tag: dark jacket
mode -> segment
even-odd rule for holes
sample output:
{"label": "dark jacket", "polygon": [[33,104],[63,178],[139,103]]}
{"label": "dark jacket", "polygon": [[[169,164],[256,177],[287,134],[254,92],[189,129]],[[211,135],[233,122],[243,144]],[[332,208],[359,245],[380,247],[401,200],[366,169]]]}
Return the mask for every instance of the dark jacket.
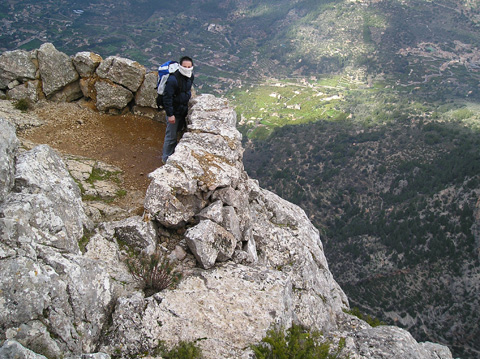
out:
{"label": "dark jacket", "polygon": [[178,70],[169,76],[165,86],[163,97],[163,104],[167,116],[172,116],[172,115],[184,117],[188,114],[188,103],[191,97],[191,89],[194,79],[194,75],[190,78],[184,77]]}

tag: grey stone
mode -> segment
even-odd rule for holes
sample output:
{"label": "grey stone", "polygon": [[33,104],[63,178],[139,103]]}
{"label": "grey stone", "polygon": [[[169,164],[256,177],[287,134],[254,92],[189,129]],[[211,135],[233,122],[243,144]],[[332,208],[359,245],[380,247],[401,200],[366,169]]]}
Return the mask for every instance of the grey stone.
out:
{"label": "grey stone", "polygon": [[47,244],[60,249],[75,253],[79,252],[78,241],[83,235],[84,228],[91,228],[91,223],[84,212],[79,189],[68,173],[60,157],[48,146],[42,145],[19,156],[16,169],[15,180],[15,192],[10,193],[6,200],[0,208],[2,229],[2,240],[13,245],[24,245]]}
{"label": "grey stone", "polygon": [[22,50],[16,50],[12,51],[6,51],[0,55],[0,89],[4,90],[8,88],[9,84],[13,81],[17,81],[22,83],[28,80],[32,80],[36,79],[37,66],[35,64],[35,59],[32,53]]}
{"label": "grey stone", "polygon": [[44,93],[48,98],[54,93],[60,90],[64,87],[74,82],[79,79],[79,76],[70,57],[56,49],[52,43],[45,43],[39,48],[37,55],[39,63],[40,74]]}
{"label": "grey stone", "polygon": [[158,75],[155,73],[149,72],[151,73],[146,74],[144,80],[142,84],[136,93],[135,98],[135,103],[139,106],[152,108],[157,109],[156,99],[157,95],[156,88]]}
{"label": "grey stone", "polygon": [[235,236],[219,225],[209,220],[204,220],[197,225],[187,230],[185,236],[187,244],[201,266],[206,269],[210,268],[214,265],[216,261],[225,261],[231,258],[234,252],[236,244]]}
{"label": "grey stone", "polygon": [[19,143],[15,133],[15,127],[9,122],[1,118],[0,119],[0,203],[4,201],[6,195],[10,192],[13,187],[14,182],[15,160]]}
{"label": "grey stone", "polygon": [[111,357],[109,354],[103,353],[94,353],[92,354],[82,354],[81,359],[111,359]]}
{"label": "grey stone", "polygon": [[78,52],[73,58],[73,63],[77,71],[82,78],[89,77],[93,76],[97,68],[102,61],[102,57],[100,55],[90,52]]}
{"label": "grey stone", "polygon": [[235,210],[234,207],[230,206],[225,206],[222,208],[223,220],[222,225],[225,229],[231,233],[232,233],[236,240],[238,242],[242,241],[242,234],[240,228],[240,222],[237,215]]}
{"label": "grey stone", "polygon": [[115,232],[115,238],[124,243],[139,251],[142,251],[148,254],[152,254],[155,253],[157,241],[157,228],[153,221],[144,221],[142,217],[138,216],[133,217],[120,221],[116,222],[112,225]]}
{"label": "grey stone", "polygon": [[147,212],[153,218],[166,227],[174,227],[182,225],[188,222],[196,213],[195,209],[188,203],[182,200],[186,197],[196,198],[195,195],[197,188],[197,182],[194,178],[190,178],[186,176],[185,172],[174,166],[164,165],[148,175],[152,180],[147,190],[144,206]]}
{"label": "grey stone", "polygon": [[50,98],[51,101],[60,102],[71,102],[79,99],[82,98],[83,94],[79,81],[74,82],[67,85],[57,92],[53,94]]}
{"label": "grey stone", "polygon": [[0,358],[5,359],[47,359],[44,355],[37,354],[30,350],[22,346],[21,344],[14,340],[6,340],[3,345],[0,349]]}
{"label": "grey stone", "polygon": [[20,100],[25,99],[33,103],[38,102],[41,96],[41,85],[40,81],[36,80],[31,80],[33,81],[28,81],[13,88],[7,91],[7,94],[10,100]]}
{"label": "grey stone", "polygon": [[110,81],[102,80],[98,80],[94,85],[96,92],[96,106],[99,111],[106,111],[112,109],[116,109],[121,110],[125,108],[130,102],[133,98],[133,93],[127,89]]}
{"label": "grey stone", "polygon": [[24,130],[29,128],[41,126],[44,122],[33,112],[23,112],[15,108],[13,102],[6,100],[0,100],[0,117],[15,125],[17,130]]}
{"label": "grey stone", "polygon": [[223,220],[223,203],[220,201],[216,201],[213,203],[201,210],[201,212],[196,215],[196,219],[203,220],[208,219],[218,224],[222,224]]}
{"label": "grey stone", "polygon": [[410,333],[397,327],[387,326],[378,326],[378,327],[362,330],[357,333],[355,339],[359,354],[363,357],[370,358],[381,358],[402,359],[406,358],[417,359],[432,359],[436,358],[451,359],[452,355],[448,349],[438,351],[438,348],[433,348],[428,346],[418,344]]}
{"label": "grey stone", "polygon": [[151,350],[157,346],[160,337],[169,347],[177,344],[180,340],[191,341],[203,338],[197,342],[202,349],[205,358],[242,358],[248,350],[250,344],[259,342],[273,323],[289,327],[293,319],[293,307],[291,301],[291,284],[285,274],[274,270],[242,266],[227,262],[208,271],[203,271],[194,276],[190,276],[181,281],[176,290],[160,292],[146,299],[140,292],[118,300],[113,316],[112,330],[105,346],[100,348],[103,352],[112,352],[115,347],[121,347],[125,357],[132,356],[139,352]]}
{"label": "grey stone", "polygon": [[117,84],[124,86],[132,92],[136,92],[138,90],[144,79],[146,71],[144,67],[137,62],[132,60],[115,56],[110,56],[101,63],[96,70],[96,74],[101,78],[110,80]]}

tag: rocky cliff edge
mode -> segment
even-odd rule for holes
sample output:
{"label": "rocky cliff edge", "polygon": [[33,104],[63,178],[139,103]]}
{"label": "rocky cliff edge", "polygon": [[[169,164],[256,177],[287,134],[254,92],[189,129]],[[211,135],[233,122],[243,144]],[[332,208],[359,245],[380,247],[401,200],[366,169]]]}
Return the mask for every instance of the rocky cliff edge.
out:
{"label": "rocky cliff edge", "polygon": [[[253,358],[249,345],[259,342],[270,328],[280,325],[287,328],[293,323],[319,330],[334,344],[345,338],[343,353],[351,358],[452,358],[448,348],[432,343],[417,343],[407,331],[391,326],[373,327],[343,311],[348,308],[348,300],[328,269],[318,231],[300,208],[261,188],[243,169],[241,135],[236,129],[235,111],[224,100],[204,94],[191,101],[188,129],[167,164],[150,174],[151,182],[145,197],[145,215],[95,225],[85,213],[79,189],[59,155],[45,144],[26,151],[21,149],[12,123],[2,119],[0,125],[0,358],[95,358],[128,357],[154,353],[160,341],[171,347],[180,341],[197,341],[206,358]],[[161,251],[184,275],[176,289],[168,289],[149,296],[143,292],[124,263],[138,253],[151,253]]]}

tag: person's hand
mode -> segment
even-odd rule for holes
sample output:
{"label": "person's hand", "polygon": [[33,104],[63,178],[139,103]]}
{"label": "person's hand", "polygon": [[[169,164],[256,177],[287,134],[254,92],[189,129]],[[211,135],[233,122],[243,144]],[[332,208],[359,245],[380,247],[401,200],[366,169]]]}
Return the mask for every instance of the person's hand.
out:
{"label": "person's hand", "polygon": [[169,116],[167,119],[169,123],[174,124],[175,124],[175,116]]}

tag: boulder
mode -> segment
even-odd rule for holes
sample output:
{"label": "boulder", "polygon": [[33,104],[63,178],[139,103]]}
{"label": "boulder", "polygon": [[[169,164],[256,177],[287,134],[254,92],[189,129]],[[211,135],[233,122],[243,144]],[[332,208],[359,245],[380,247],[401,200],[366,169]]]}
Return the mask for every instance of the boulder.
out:
{"label": "boulder", "polygon": [[147,189],[144,206],[147,212],[154,219],[166,227],[177,227],[183,225],[191,220],[197,212],[199,212],[205,205],[204,201],[195,195],[197,188],[197,180],[186,176],[185,172],[178,168],[173,166],[163,166],[148,175],[152,181]]}
{"label": "boulder", "polygon": [[7,199],[0,208],[0,222],[5,225],[3,232],[11,243],[43,243],[73,253],[79,253],[78,241],[83,235],[84,228],[91,228],[91,223],[84,212],[79,188],[70,175],[59,155],[46,145],[41,145],[19,156],[16,167],[15,182],[15,192],[10,194]]}
{"label": "boulder", "polygon": [[73,58],[73,63],[76,69],[80,76],[80,77],[85,78],[90,77],[94,75],[97,68],[102,61],[102,57],[100,55],[90,52],[78,52]]}
{"label": "boulder", "polygon": [[74,66],[71,58],[56,49],[52,43],[45,43],[39,48],[37,55],[39,63],[40,76],[42,81],[43,91],[46,97],[50,98],[51,95],[79,79],[79,75]]}
{"label": "boulder", "polygon": [[205,220],[207,219],[212,221],[218,224],[222,224],[223,222],[223,202],[221,201],[216,201],[211,204],[200,211],[195,217],[199,220]]}
{"label": "boulder", "polygon": [[0,55],[0,89],[6,90],[13,81],[17,81],[20,83],[30,80],[36,79],[37,67],[35,63],[36,60],[32,53],[22,50],[16,50],[12,51],[6,51]]}
{"label": "boulder", "polygon": [[115,109],[120,110],[124,109],[130,102],[133,98],[133,93],[124,87],[116,84],[111,81],[103,80],[97,80],[94,85],[96,93],[96,106],[99,111],[107,111],[111,109]]}
{"label": "boulder", "polygon": [[185,236],[187,244],[202,268],[207,269],[212,268],[216,261],[225,261],[232,258],[236,245],[236,240],[234,236],[223,227],[209,220],[204,220],[197,225],[187,230]]}
{"label": "boulder", "polygon": [[34,81],[29,81],[14,87],[7,91],[8,97],[12,100],[18,100],[25,99],[33,103],[38,102],[42,95],[41,88],[41,82],[37,80],[32,80]]}
{"label": "boulder", "polygon": [[153,221],[144,221],[140,215],[116,222],[112,225],[114,229],[114,236],[120,243],[124,243],[138,251],[142,251],[147,254],[151,254],[155,253],[157,242],[157,228]]}
{"label": "boulder", "polygon": [[156,89],[158,76],[157,73],[149,72],[151,73],[146,74],[144,80],[142,84],[138,90],[135,96],[135,102],[138,106],[145,107],[149,107],[157,109],[156,99],[157,95]]}
{"label": "boulder", "polygon": [[397,327],[387,326],[377,326],[379,327],[364,329],[356,333],[356,342],[358,354],[366,358],[383,358],[402,359],[406,358],[413,359],[437,359],[435,358],[449,359],[453,358],[450,352],[446,347],[438,346],[422,345],[416,342],[410,333]]}
{"label": "boulder", "polygon": [[15,127],[9,122],[1,118],[0,119],[0,203],[4,201],[6,196],[11,190],[14,184],[15,159],[19,143],[15,133]]}
{"label": "boulder", "polygon": [[47,359],[45,356],[35,353],[30,350],[25,348],[19,343],[14,340],[6,340],[3,345],[0,349],[0,358],[7,359]]}
{"label": "boulder", "polygon": [[100,78],[109,80],[128,89],[132,92],[136,92],[138,90],[144,79],[146,71],[144,67],[137,62],[128,59],[115,56],[110,56],[101,63],[95,72]]}

